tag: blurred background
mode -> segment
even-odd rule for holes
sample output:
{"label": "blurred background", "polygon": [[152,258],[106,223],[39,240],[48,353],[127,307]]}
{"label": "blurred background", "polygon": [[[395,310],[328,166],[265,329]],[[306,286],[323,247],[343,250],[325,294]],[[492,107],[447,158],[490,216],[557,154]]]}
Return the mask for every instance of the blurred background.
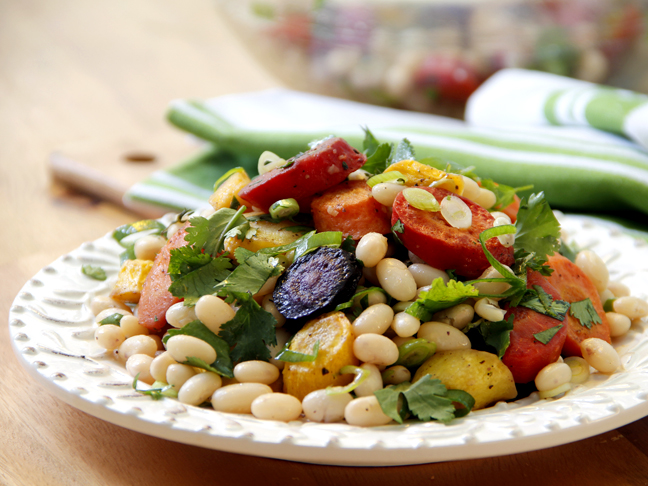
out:
{"label": "blurred background", "polygon": [[263,66],[287,84],[299,89],[389,106],[461,117],[466,99],[486,79],[498,69],[512,67],[535,69],[595,82],[643,91],[648,89],[645,17],[648,3],[642,0],[240,0],[235,2],[222,0],[217,3],[236,32]]}

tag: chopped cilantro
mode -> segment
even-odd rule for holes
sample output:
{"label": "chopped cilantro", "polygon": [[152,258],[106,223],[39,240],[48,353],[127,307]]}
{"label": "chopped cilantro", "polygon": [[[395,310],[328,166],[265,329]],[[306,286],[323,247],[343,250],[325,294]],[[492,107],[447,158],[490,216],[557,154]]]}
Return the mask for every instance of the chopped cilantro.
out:
{"label": "chopped cilantro", "polygon": [[502,184],[496,183],[490,179],[481,179],[481,185],[482,187],[491,191],[496,195],[496,201],[493,206],[492,210],[500,210],[508,206],[514,202],[514,197],[516,193],[532,189],[532,185],[515,188]]}
{"label": "chopped cilantro", "polygon": [[554,326],[544,331],[539,332],[534,334],[535,339],[545,345],[563,328],[563,324],[559,324],[556,326]]}
{"label": "chopped cilantro", "polygon": [[87,265],[83,265],[81,269],[82,273],[87,276],[96,280],[104,281],[108,278],[104,269],[98,266]]}
{"label": "chopped cilantro", "polygon": [[[474,407],[475,399],[469,394],[461,390],[449,390],[437,379],[432,379],[430,375],[426,375],[413,384],[405,382],[395,386],[391,386],[374,392],[384,413],[400,424],[410,413],[422,421],[436,420],[448,424],[452,419],[466,415]],[[457,408],[454,403],[458,403],[464,408]]]}
{"label": "chopped cilantro", "polygon": [[[132,388],[137,392],[144,395],[148,395],[154,400],[160,400],[164,398],[164,396],[172,396],[172,393],[168,393],[173,389],[173,386],[167,384],[163,386],[155,387],[145,390],[137,388],[138,379],[140,374],[138,373],[135,377],[132,383]],[[154,385],[158,383],[157,381]]]}
{"label": "chopped cilantro", "polygon": [[575,262],[577,255],[579,251],[576,245],[567,243],[561,239],[559,253],[570,260],[570,261]]}
{"label": "chopped cilantro", "polygon": [[237,231],[237,235],[244,236],[249,228],[249,224],[243,213],[247,207],[243,206],[236,211],[229,208],[221,208],[208,219],[201,216],[194,217],[190,219],[190,224],[187,228],[187,234],[184,239],[191,245],[202,250],[209,255],[216,256],[222,249],[226,235],[231,231],[243,225],[248,225],[244,230]]}
{"label": "chopped cilantro", "polygon": [[559,250],[560,226],[546,200],[543,192],[526,197],[521,201],[515,225],[517,229],[514,246],[516,250],[521,248],[530,253],[535,253],[536,257],[542,260],[546,261],[546,256],[550,256]]}
{"label": "chopped cilantro", "polygon": [[230,354],[233,361],[261,360],[268,361],[271,356],[267,346],[276,345],[276,320],[270,313],[261,308],[249,293],[230,291],[227,301],[236,300],[240,306],[233,319],[222,325],[218,336],[224,340],[231,348]]}
{"label": "chopped cilantro", "polygon": [[368,154],[367,160],[363,166],[362,169],[372,174],[382,173],[387,166],[387,162],[392,150],[392,145],[388,143],[381,143],[372,154]]}
{"label": "chopped cilantro", "polygon": [[546,258],[542,257],[538,257],[535,253],[530,253],[522,249],[517,249],[514,254],[515,262],[512,269],[516,275],[526,274],[526,269],[530,269],[538,272],[544,276],[551,276],[553,269],[546,264]]}
{"label": "chopped cilantro", "polygon": [[348,301],[338,304],[334,310],[337,311],[341,311],[345,309],[353,307],[358,298],[363,309],[364,308],[368,307],[368,294],[372,292],[381,292],[387,296],[387,292],[380,287],[369,287],[371,288],[362,289],[356,292]]}
{"label": "chopped cilantro", "polygon": [[400,219],[398,219],[391,228],[392,233],[397,241],[401,244],[403,244],[401,240],[400,239],[399,234],[403,234],[405,229],[404,225]]}
{"label": "chopped cilantro", "polygon": [[114,313],[101,320],[99,323],[101,325],[113,325],[120,326],[121,319],[123,318],[123,314],[119,313]]}
{"label": "chopped cilantro", "polygon": [[207,253],[203,253],[201,249],[193,246],[184,246],[170,250],[170,258],[168,270],[169,275],[172,281],[174,281],[183,276],[203,266],[208,264],[212,261],[213,257]]}
{"label": "chopped cilantro", "polygon": [[365,137],[363,141],[363,150],[366,155],[372,155],[377,149],[380,143],[375,137],[371,131],[366,127],[361,127],[365,133]]}
{"label": "chopped cilantro", "polygon": [[497,355],[501,360],[510,344],[510,335],[513,329],[514,316],[510,315],[508,320],[503,320],[494,322],[484,321],[480,324],[478,328],[486,344],[495,348]]}
{"label": "chopped cilantro", "polygon": [[206,363],[207,367],[201,364],[200,360],[196,358],[191,358],[191,365],[196,366],[213,371],[223,376],[231,378],[233,377],[232,369],[233,365],[229,353],[229,345],[221,338],[216,335],[199,320],[195,320],[178,329],[169,329],[168,333],[163,340],[165,344],[170,337],[177,335],[189,335],[200,339],[206,342],[214,348],[217,354],[216,362],[212,363]]}
{"label": "chopped cilantro", "polygon": [[245,254],[243,262],[239,259],[239,255],[243,255],[237,251],[234,252],[240,264],[223,280],[214,287],[220,293],[232,291],[244,293],[249,292],[253,294],[257,293],[269,278],[277,276],[283,272],[283,268],[276,257],[266,254],[247,252],[252,254]]}
{"label": "chopped cilantro", "polygon": [[589,297],[584,300],[572,303],[569,311],[570,315],[576,318],[582,326],[591,329],[593,324],[601,324],[602,321]]}
{"label": "chopped cilantro", "polygon": [[561,300],[553,300],[552,296],[546,292],[539,285],[534,285],[532,289],[528,289],[524,296],[520,302],[519,305],[562,321],[564,320],[570,305],[569,303]]}
{"label": "chopped cilantro", "polygon": [[477,296],[479,293],[477,289],[471,285],[459,281],[451,280],[446,284],[440,277],[433,281],[431,286],[428,291],[421,292],[419,299],[409,306],[406,310],[407,313],[414,316],[424,322],[430,320],[435,312],[454,306],[464,301],[468,298]]}

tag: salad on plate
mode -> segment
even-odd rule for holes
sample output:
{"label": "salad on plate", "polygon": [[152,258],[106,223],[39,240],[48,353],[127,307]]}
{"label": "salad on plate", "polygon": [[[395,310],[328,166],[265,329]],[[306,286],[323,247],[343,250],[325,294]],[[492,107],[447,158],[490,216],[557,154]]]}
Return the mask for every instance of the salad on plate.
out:
{"label": "salad on plate", "polygon": [[[625,334],[635,321],[648,315],[648,302],[633,296],[626,285],[610,280],[605,262],[591,250],[570,247],[542,192],[519,198],[533,187],[512,188],[477,176],[472,170],[435,157],[418,160],[409,142],[380,143],[367,128],[362,153],[336,136],[314,142],[309,150],[286,160],[266,151],[259,159],[259,175],[251,179],[243,169],[233,169],[216,182],[209,209],[179,214],[169,226],[151,219],[119,227],[112,235],[124,249],[120,271],[110,296],[95,296],[89,305],[96,318],[95,340],[134,376],[133,388],[155,399],[176,399],[185,404],[279,421],[345,422],[359,426],[434,420],[445,424],[476,410],[538,392],[541,399],[558,399],[596,374],[612,374],[622,366],[611,339]],[[84,266],[83,271],[91,278],[106,278],[99,267]]]}

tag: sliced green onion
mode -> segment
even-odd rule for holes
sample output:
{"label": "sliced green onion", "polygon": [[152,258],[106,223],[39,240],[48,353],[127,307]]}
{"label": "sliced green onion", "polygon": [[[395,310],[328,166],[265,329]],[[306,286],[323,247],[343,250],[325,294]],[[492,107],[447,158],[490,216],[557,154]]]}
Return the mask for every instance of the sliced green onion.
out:
{"label": "sliced green onion", "polygon": [[401,365],[407,368],[411,368],[419,366],[423,363],[436,352],[436,344],[423,339],[415,339],[405,343],[398,348],[399,352],[399,357],[395,365]]}
{"label": "sliced green onion", "polygon": [[472,224],[472,213],[469,207],[463,200],[456,196],[450,195],[442,199],[440,206],[441,214],[450,225],[459,229],[468,229]]}
{"label": "sliced green onion", "polygon": [[613,305],[616,299],[617,298],[612,298],[606,300],[603,306],[603,310],[606,312],[614,312],[614,307]]}
{"label": "sliced green onion", "polygon": [[320,341],[318,339],[314,345],[312,354],[301,353],[288,349],[290,343],[286,344],[286,345],[275,357],[275,359],[280,361],[292,363],[307,362],[313,362],[317,357],[319,349],[319,345]]}
{"label": "sliced green onion", "polygon": [[215,182],[214,187],[214,191],[224,182],[231,176],[236,173],[239,172],[245,172],[245,169],[242,167],[236,167],[229,170],[224,174]]}
{"label": "sliced green onion", "polygon": [[272,218],[277,219],[289,218],[297,215],[300,210],[298,202],[293,198],[288,198],[277,201],[270,206],[269,212]]}
{"label": "sliced green onion", "polygon": [[341,386],[327,387],[325,392],[329,395],[343,394],[352,392],[357,387],[365,381],[370,375],[370,371],[353,365],[346,365],[340,369],[340,374],[350,374],[352,373],[356,375],[353,381],[348,386]]}
{"label": "sliced green onion", "polygon": [[590,366],[584,358],[576,356],[564,358],[564,363],[570,367],[572,374],[571,383],[575,384],[579,384],[583,383],[589,379],[590,375]]}
{"label": "sliced green onion", "polygon": [[441,207],[434,195],[424,189],[418,188],[408,188],[401,191],[404,197],[410,205],[418,209],[434,212],[440,211]]}
{"label": "sliced green onion", "polygon": [[172,386],[165,382],[160,381],[156,381],[151,385],[153,389],[161,389],[160,393],[164,396],[173,398],[177,398],[179,392]]}
{"label": "sliced green onion", "polygon": [[403,174],[398,171],[389,171],[373,176],[367,180],[367,184],[372,188],[376,185],[380,183],[391,182],[404,183],[406,182],[406,178]]}
{"label": "sliced green onion", "polygon": [[309,237],[301,241],[299,245],[295,248],[295,259],[296,259],[313,250],[321,246],[338,247],[342,244],[342,233],[337,231],[333,232],[326,232],[316,233]]}
{"label": "sliced green onion", "polygon": [[259,174],[263,174],[272,170],[283,166],[286,164],[286,160],[280,157],[276,154],[272,152],[268,151],[264,151],[259,158],[258,165],[258,170]]}

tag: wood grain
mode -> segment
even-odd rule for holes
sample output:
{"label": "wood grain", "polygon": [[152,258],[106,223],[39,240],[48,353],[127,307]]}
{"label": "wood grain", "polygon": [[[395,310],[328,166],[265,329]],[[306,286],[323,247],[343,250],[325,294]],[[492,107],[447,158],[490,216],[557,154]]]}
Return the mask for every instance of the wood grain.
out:
{"label": "wood grain", "polygon": [[[183,135],[167,125],[163,117],[168,101],[178,97],[204,97],[280,86],[251,59],[218,16],[211,0],[180,2],[169,0],[56,0],[0,0],[0,217],[1,225],[0,252],[0,482],[2,486],[33,485],[193,485],[199,484],[364,485],[461,484],[500,485],[648,485],[647,419],[593,438],[537,452],[486,459],[392,468],[359,468],[310,465],[213,451],[154,438],[106,423],[68,406],[39,387],[19,365],[9,344],[7,316],[11,302],[23,284],[42,267],[77,246],[137,217],[122,208],[70,189],[51,178],[48,167],[50,153],[82,154],[115,179],[119,189],[130,183],[121,156],[128,150],[152,150],[160,154],[159,164],[193,148]],[[143,173],[153,168],[142,165],[132,169]]]}

